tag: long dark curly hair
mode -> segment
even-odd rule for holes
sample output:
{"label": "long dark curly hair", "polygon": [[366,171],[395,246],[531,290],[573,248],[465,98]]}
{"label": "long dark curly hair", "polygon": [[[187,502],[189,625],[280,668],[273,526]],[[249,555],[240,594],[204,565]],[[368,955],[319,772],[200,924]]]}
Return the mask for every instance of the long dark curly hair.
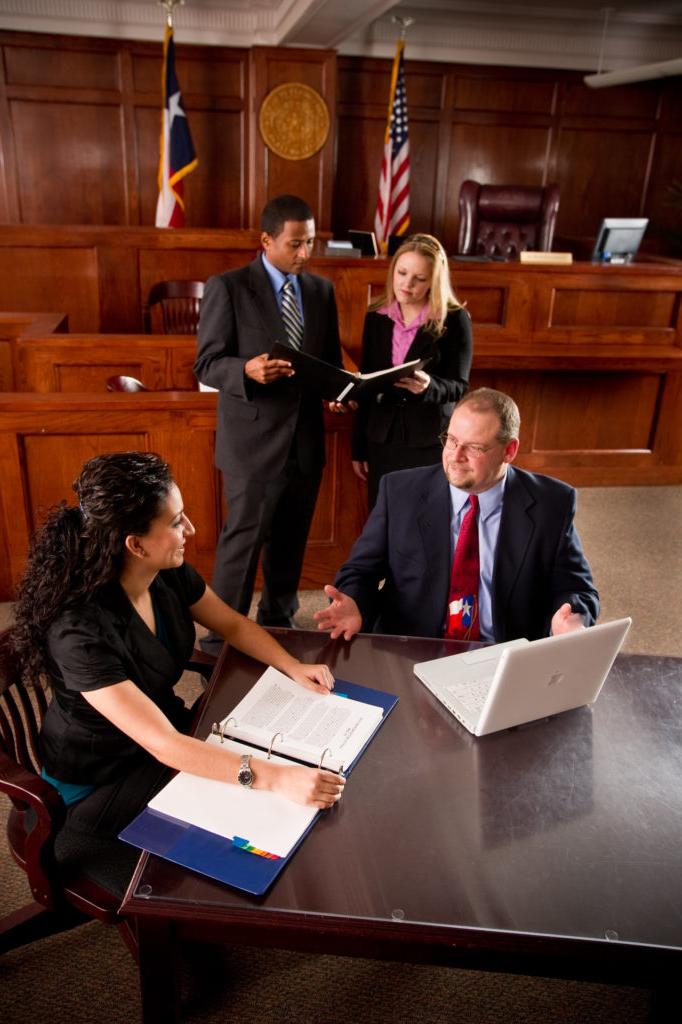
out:
{"label": "long dark curly hair", "polygon": [[173,481],[170,468],[156,453],[124,452],[96,456],[86,462],[72,486],[78,498],[78,506],[67,506],[66,501],[51,510],[46,521],[33,538],[25,571],[17,592],[13,644],[21,660],[26,681],[37,683],[46,672],[46,645],[48,628],[62,611],[85,602],[102,587],[118,576],[122,568],[125,540],[128,535],[144,536],[167,500]]}

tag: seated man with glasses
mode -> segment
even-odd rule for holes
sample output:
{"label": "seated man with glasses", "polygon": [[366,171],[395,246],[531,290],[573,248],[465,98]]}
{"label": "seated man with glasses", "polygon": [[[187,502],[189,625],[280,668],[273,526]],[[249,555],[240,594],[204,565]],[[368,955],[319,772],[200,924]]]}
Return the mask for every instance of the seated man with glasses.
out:
{"label": "seated man with glasses", "polygon": [[511,465],[519,449],[519,407],[509,396],[486,387],[465,393],[456,406],[445,434],[441,435],[443,451],[442,465],[391,473],[382,479],[376,504],[346,563],[341,567],[332,586],[324,587],[331,604],[316,615],[318,627],[348,640],[358,631],[420,636],[484,640],[497,643],[523,637],[530,640],[594,624],[599,610],[599,598],[574,525],[576,490],[559,480],[518,469]]}

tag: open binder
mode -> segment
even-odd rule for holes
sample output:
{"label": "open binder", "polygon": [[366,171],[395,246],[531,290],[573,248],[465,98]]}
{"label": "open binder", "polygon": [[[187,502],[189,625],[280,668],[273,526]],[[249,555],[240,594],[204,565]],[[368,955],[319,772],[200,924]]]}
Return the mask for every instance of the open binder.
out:
{"label": "open binder", "polygon": [[399,379],[411,376],[425,365],[426,360],[418,359],[367,374],[353,372],[337,367],[300,350],[296,349],[276,341],[269,354],[271,358],[288,360],[305,386],[317,391],[323,399],[337,402],[356,400],[361,394],[383,391],[390,387]]}
{"label": "open binder", "polygon": [[[283,797],[261,790],[246,790],[238,785],[206,779],[180,771],[118,837],[130,844],[255,895],[260,895],[268,889],[323,812],[295,804]],[[393,695],[337,679],[334,697],[378,709],[376,719],[349,761],[344,762],[343,773],[348,776],[399,699]],[[236,714],[252,696],[266,674],[219,726],[217,722],[207,742],[227,744],[238,753],[262,754],[267,748],[244,743],[229,736]],[[320,751],[317,760],[324,754],[323,767],[331,767],[330,751]],[[279,762],[289,763],[293,760],[271,751],[268,756]],[[326,702],[334,698],[321,696],[318,700]],[[269,668],[268,673],[281,674]]]}

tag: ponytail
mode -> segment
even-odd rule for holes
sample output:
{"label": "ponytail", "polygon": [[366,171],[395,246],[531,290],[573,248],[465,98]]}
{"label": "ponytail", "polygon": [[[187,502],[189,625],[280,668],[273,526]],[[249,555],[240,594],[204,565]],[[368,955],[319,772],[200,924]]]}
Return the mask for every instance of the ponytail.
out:
{"label": "ponytail", "polygon": [[33,538],[25,570],[19,585],[14,609],[15,623],[12,634],[13,645],[22,662],[25,677],[29,682],[37,683],[45,668],[46,634],[59,611],[71,603],[81,590],[82,565],[81,561],[85,527],[85,520],[80,508],[67,506],[63,501],[58,507],[52,509],[46,521]]}

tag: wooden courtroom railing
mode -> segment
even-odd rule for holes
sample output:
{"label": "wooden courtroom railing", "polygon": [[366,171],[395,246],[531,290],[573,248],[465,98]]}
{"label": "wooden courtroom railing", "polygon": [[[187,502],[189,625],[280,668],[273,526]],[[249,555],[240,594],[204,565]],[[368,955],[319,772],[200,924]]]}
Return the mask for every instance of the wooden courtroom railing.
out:
{"label": "wooden courtroom railing", "polygon": [[[143,330],[142,307],[152,284],[173,278],[205,280],[209,275],[246,264],[259,249],[258,231],[160,230],[152,228],[7,226],[0,228],[0,309],[42,312],[65,311],[73,332],[139,333]],[[455,290],[472,314],[476,341],[505,341],[512,351],[518,344],[586,343],[682,345],[682,266],[650,263],[605,267],[580,262],[569,266],[532,266],[515,263],[473,263],[451,260],[450,267]],[[371,294],[376,294],[386,280],[387,260],[350,259],[315,257],[311,268],[335,283],[342,338],[352,359],[359,355],[364,314]]]}
{"label": "wooden courtroom railing", "polygon": [[[221,487],[213,462],[216,394],[177,391],[161,393],[73,393],[51,394],[9,393],[0,395],[0,600],[10,600],[23,566],[30,537],[50,507],[65,499],[73,503],[72,483],[85,460],[99,453],[135,449],[157,451],[172,464],[187,510],[198,531],[188,545],[188,558],[210,580],[216,541],[221,522]],[[363,486],[350,471],[349,416],[327,416],[327,465],[307,548],[302,587],[317,587],[330,582],[362,527],[366,506]]]}
{"label": "wooden courtroom railing", "polygon": [[[471,386],[489,385],[507,392],[517,400],[523,417],[519,465],[560,477],[576,485],[668,484],[682,482],[682,348],[654,341],[625,344],[521,343],[511,346],[501,333],[492,340],[476,340]],[[197,389],[192,369],[196,342],[191,337],[110,335],[70,335],[16,340],[14,346],[17,386],[25,391],[103,394],[107,377],[120,374],[138,377],[149,389]],[[350,417],[327,417],[328,429],[347,433]],[[357,487],[348,462],[341,467],[343,489]]]}

